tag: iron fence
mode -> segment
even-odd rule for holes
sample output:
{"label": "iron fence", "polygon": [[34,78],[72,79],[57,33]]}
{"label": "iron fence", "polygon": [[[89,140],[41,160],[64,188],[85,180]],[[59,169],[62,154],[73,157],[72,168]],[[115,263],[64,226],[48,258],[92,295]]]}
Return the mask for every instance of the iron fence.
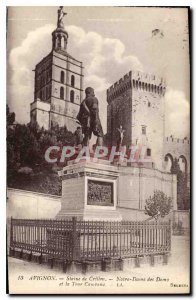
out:
{"label": "iron fence", "polygon": [[83,221],[73,218],[70,220],[47,220],[25,219],[15,219],[11,218],[10,245],[10,249],[16,249],[25,250],[54,258],[59,258],[63,260],[73,261],[76,260],[80,261],[87,260],[100,260],[106,258],[125,258],[149,255],[154,254],[164,254],[170,252],[171,246],[171,222],[133,222],[129,221],[115,222],[91,221]]}

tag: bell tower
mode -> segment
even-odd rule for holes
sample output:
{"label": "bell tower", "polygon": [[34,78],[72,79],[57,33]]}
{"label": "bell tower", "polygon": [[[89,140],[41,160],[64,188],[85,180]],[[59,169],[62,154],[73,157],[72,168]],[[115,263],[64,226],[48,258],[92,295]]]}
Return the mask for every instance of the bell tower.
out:
{"label": "bell tower", "polygon": [[67,51],[68,37],[68,33],[65,29],[63,19],[66,14],[61,5],[58,10],[57,27],[52,33],[52,51],[38,63],[35,68],[35,79],[34,100],[31,104],[31,122],[37,122],[39,126],[48,129],[59,124],[59,127],[66,126],[68,130],[73,132],[77,128],[76,118],[81,103],[83,99],[83,63],[71,56]]}

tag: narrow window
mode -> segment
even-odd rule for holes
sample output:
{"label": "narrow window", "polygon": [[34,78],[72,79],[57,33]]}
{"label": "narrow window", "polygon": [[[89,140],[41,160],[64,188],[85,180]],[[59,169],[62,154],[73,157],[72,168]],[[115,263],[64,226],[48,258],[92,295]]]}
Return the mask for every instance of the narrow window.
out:
{"label": "narrow window", "polygon": [[64,88],[62,86],[60,89],[60,98],[63,99],[64,99]]}
{"label": "narrow window", "polygon": [[142,134],[145,135],[146,135],[146,126],[142,125]]}
{"label": "narrow window", "polygon": [[64,83],[64,71],[61,71],[60,79],[61,83]]}
{"label": "narrow window", "polygon": [[147,148],[147,156],[151,156],[151,149],[149,148]]}
{"label": "narrow window", "polygon": [[58,48],[62,47],[61,46],[61,36],[58,36],[58,41],[57,39],[58,43]]}
{"label": "narrow window", "polygon": [[48,91],[48,95],[50,99],[51,96],[51,86],[49,86]]}
{"label": "narrow window", "polygon": [[75,79],[74,75],[71,75],[71,86],[74,87],[75,85]]}
{"label": "narrow window", "polygon": [[40,100],[42,100],[42,89],[40,92]]}
{"label": "narrow window", "polygon": [[135,80],[133,80],[133,86],[135,89]]}
{"label": "narrow window", "polygon": [[74,92],[75,91],[71,90],[70,95],[70,100],[73,104],[74,102]]}
{"label": "narrow window", "polygon": [[45,90],[43,89],[42,95],[42,99],[45,100]]}

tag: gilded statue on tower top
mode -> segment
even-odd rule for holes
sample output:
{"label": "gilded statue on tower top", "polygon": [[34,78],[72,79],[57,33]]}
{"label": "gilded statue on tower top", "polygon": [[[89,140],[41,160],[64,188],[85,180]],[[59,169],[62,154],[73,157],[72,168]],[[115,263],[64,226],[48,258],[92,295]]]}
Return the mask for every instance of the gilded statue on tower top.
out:
{"label": "gilded statue on tower top", "polygon": [[64,24],[63,19],[66,14],[67,16],[67,13],[63,11],[63,6],[60,6],[58,10],[58,15],[57,24],[57,28],[64,28]]}

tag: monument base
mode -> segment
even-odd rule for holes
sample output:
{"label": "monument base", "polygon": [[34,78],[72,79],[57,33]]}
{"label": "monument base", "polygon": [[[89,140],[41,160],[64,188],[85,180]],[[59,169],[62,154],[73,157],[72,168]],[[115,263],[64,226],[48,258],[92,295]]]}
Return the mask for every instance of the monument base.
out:
{"label": "monument base", "polygon": [[78,163],[73,163],[63,168],[64,169],[58,173],[62,180],[62,192],[61,209],[55,218],[60,219],[67,219],[72,217],[76,217],[83,220],[108,221],[121,221],[122,219],[120,212],[116,210],[117,202],[117,179],[119,175],[119,172],[117,167],[109,165],[104,162],[100,161],[98,163],[90,161],[83,161]]}
{"label": "monument base", "polygon": [[75,217],[79,220],[90,221],[122,221],[122,217],[120,213],[120,212],[112,210],[106,210],[108,211],[100,210],[72,210],[68,211],[64,210],[62,210],[57,214],[56,219],[72,219],[70,218]]}

